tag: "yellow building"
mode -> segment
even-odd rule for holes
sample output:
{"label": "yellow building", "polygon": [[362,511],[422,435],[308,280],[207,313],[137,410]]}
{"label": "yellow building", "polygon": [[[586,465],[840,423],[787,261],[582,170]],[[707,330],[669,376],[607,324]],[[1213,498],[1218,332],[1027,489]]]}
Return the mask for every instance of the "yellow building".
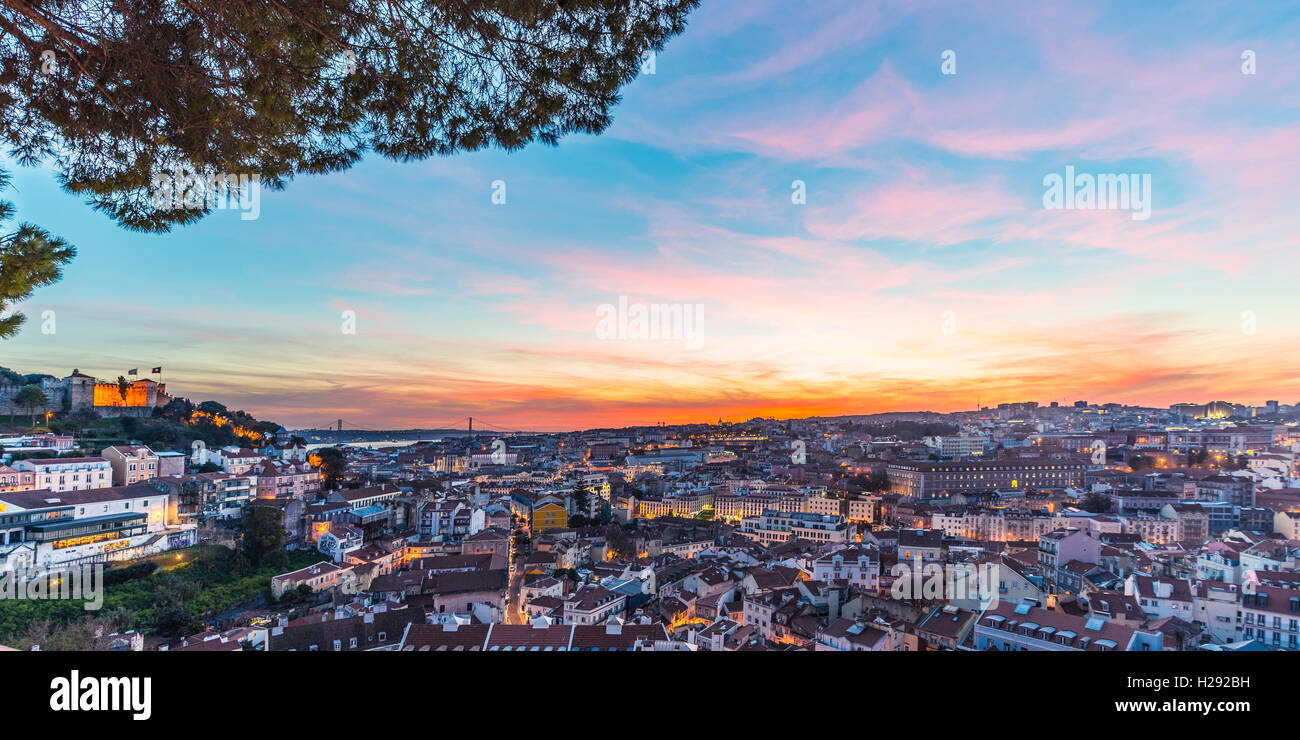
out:
{"label": "yellow building", "polygon": [[546,497],[535,502],[532,509],[532,519],[531,528],[534,533],[540,533],[556,529],[563,529],[567,527],[567,510],[562,500],[552,497]]}

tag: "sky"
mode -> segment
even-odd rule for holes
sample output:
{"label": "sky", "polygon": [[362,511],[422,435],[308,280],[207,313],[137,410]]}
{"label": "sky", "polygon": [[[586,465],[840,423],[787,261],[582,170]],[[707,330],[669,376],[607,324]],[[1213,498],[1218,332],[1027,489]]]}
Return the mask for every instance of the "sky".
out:
{"label": "sky", "polygon": [[[0,345],[0,364],[21,371],[116,376],[158,365],[171,392],[195,401],[213,399],[296,429],[334,421],[371,429],[438,426],[470,415],[498,428],[539,430],[912,410],[952,411],[1025,400],[1165,405],[1182,401],[1296,402],[1300,333],[1296,278],[1300,260],[1300,12],[1293,3],[981,3],[716,1],[704,4],[624,93],[610,129],[516,152],[486,151],[402,164],[371,156],[347,172],[300,178],[280,192],[263,192],[257,220],[226,210],[164,235],[128,232],[59,189],[49,170],[12,167],[18,216],[66,237],[80,252],[61,280],[18,307],[30,318],[21,335]],[[1068,166],[1078,175],[1150,178],[1148,218],[1137,207],[1047,208],[1050,175],[1065,178]],[[651,304],[671,306],[693,318],[653,339],[604,330]],[[46,310],[54,311],[54,332],[40,330]]]}

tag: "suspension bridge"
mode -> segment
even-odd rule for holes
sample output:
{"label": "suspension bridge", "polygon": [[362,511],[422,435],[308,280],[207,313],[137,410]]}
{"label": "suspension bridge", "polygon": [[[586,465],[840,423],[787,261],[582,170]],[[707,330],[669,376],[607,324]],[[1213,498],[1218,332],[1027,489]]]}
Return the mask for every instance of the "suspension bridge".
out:
{"label": "suspension bridge", "polygon": [[377,429],[358,425],[341,418],[326,420],[293,430],[294,432],[313,433],[329,432],[334,434],[352,432],[375,434],[401,434],[406,435],[425,432],[453,432],[466,435],[478,433],[488,434],[517,435],[538,434],[543,432],[514,428],[509,425],[497,424],[478,417],[467,416],[459,419],[429,423],[416,428],[390,429]]}

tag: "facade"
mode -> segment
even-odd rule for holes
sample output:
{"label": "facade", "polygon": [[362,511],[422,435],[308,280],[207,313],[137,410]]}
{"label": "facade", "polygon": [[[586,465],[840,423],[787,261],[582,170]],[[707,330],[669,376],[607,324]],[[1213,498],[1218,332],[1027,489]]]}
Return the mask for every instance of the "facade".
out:
{"label": "facade", "polygon": [[984,454],[987,444],[987,438],[980,436],[938,436],[929,437],[924,440],[928,447],[944,458],[976,456]]}
{"label": "facade", "polygon": [[206,519],[233,519],[241,516],[244,507],[255,495],[255,478],[250,476],[238,476],[221,473],[197,473],[186,475],[161,477],[154,480],[157,485],[166,487],[170,496],[171,506],[174,512],[172,519],[183,522],[194,522]]}
{"label": "facade", "polygon": [[944,530],[945,535],[991,542],[1032,541],[1060,526],[1060,519],[1043,512],[1039,513],[998,509],[975,509],[951,511],[934,515],[931,520],[932,527]]}
{"label": "facade", "polygon": [[910,528],[899,529],[897,551],[899,560],[909,562],[917,560],[924,562],[935,562],[942,558],[943,531],[936,529],[931,530]]}
{"label": "facade", "polygon": [[21,470],[0,464],[0,492],[7,491],[22,491],[35,489],[35,472],[30,470]]}
{"label": "facade", "polygon": [[320,493],[324,475],[308,462],[300,462],[292,460],[277,460],[271,459],[254,464],[248,472],[257,478],[257,498],[279,498],[314,499]]}
{"label": "facade", "polygon": [[531,530],[535,533],[540,533],[552,530],[566,528],[568,523],[568,515],[567,508],[563,499],[553,496],[544,496],[533,503],[531,515]]}
{"label": "facade", "polygon": [[880,553],[873,549],[861,547],[847,547],[822,556],[813,562],[813,579],[831,584],[843,581],[864,590],[874,591],[879,587],[880,569]]}
{"label": "facade", "polygon": [[1241,600],[1242,626],[1242,639],[1256,639],[1273,648],[1291,651],[1300,650],[1300,588],[1268,585],[1252,580],[1251,587],[1243,589]]}
{"label": "facade", "polygon": [[129,486],[102,488],[85,491],[54,492],[46,490],[0,493],[0,570],[23,568],[53,568],[136,558],[194,544],[194,525],[168,523],[168,493],[149,482]]}
{"label": "facade", "polygon": [[760,515],[743,518],[739,533],[757,541],[765,546],[794,539],[798,539],[827,544],[848,542],[848,526],[844,516],[817,514],[802,512],[786,512],[770,509]]}
{"label": "facade", "polygon": [[28,471],[34,473],[34,486],[36,490],[46,490],[56,492],[82,491],[108,487],[112,486],[112,467],[108,460],[102,457],[30,459],[16,462],[13,467],[21,471]]}
{"label": "facade", "polygon": [[620,614],[626,607],[627,595],[597,586],[587,586],[576,591],[564,601],[564,623],[574,625],[591,625],[600,624],[610,617]]}
{"label": "facade", "polygon": [[[154,409],[166,406],[172,399],[166,392],[166,386],[149,379],[130,381],[124,390],[115,381],[99,380],[74,369],[71,375],[60,379],[50,376],[43,376],[38,383],[49,399],[46,405],[35,410],[39,413],[63,411],[79,412],[92,411],[103,417],[127,416],[146,417],[151,415]],[[27,412],[14,404],[13,399],[22,386],[0,381],[0,413]]]}
{"label": "facade", "polygon": [[1085,465],[1081,461],[1046,458],[1027,458],[998,460],[910,461],[893,462],[888,466],[887,472],[892,492],[911,498],[945,498],[956,492],[987,490],[1032,489],[1076,487],[1081,484]]}
{"label": "facade", "polygon": [[973,636],[973,647],[978,650],[1021,651],[1158,651],[1163,649],[1162,635],[1158,632],[1141,630],[1126,622],[1110,619],[1101,615],[1076,615],[1043,608],[1029,600],[1021,602],[1002,602],[982,615],[975,626]]}
{"label": "facade", "polygon": [[285,593],[306,585],[315,593],[334,588],[344,583],[353,569],[323,561],[297,571],[275,576],[271,580],[271,592],[277,599],[282,598]]}
{"label": "facade", "polygon": [[114,446],[105,448],[100,455],[109,461],[112,471],[112,479],[115,486],[129,485],[158,477],[160,464],[159,458],[149,447],[140,445]]}

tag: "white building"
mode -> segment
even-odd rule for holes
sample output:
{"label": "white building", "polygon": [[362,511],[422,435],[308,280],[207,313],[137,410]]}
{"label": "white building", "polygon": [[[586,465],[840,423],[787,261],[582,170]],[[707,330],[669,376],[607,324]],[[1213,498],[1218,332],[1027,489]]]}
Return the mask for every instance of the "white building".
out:
{"label": "white building", "polygon": [[133,485],[80,491],[56,492],[45,490],[0,492],[0,570],[65,567],[80,564],[132,559],[194,544],[194,525],[172,525],[167,522],[168,495],[147,482]]}
{"label": "white building", "polygon": [[813,579],[827,583],[834,583],[838,581],[845,581],[862,589],[873,591],[878,588],[880,572],[880,556],[878,550],[862,547],[847,547],[825,555],[815,560],[813,564]]}
{"label": "white building", "polygon": [[111,463],[103,457],[78,457],[70,458],[28,459],[15,462],[12,467],[21,471],[32,471],[35,475],[35,489],[57,492],[82,491],[109,487],[113,485]]}

